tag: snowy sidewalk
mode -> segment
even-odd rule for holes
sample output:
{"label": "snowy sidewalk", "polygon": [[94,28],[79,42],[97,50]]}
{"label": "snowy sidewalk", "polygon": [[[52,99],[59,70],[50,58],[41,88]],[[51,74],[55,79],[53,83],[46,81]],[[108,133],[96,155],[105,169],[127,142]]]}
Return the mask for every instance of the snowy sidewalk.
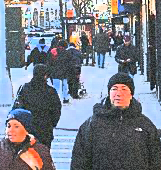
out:
{"label": "snowy sidewalk", "polygon": [[[61,118],[58,124],[58,127],[61,128],[77,129],[85,120],[93,114],[93,105],[96,103],[101,101],[101,99],[107,95],[107,85],[110,77],[115,74],[117,73],[118,64],[115,61],[114,57],[114,53],[113,52],[113,57],[108,57],[110,56],[106,55],[105,62],[105,68],[103,69],[95,67],[87,66],[83,66],[82,68],[81,81],[83,82],[88,94],[88,97],[84,99],[78,100],[71,100],[72,104],[67,106],[62,107],[62,113]],[[135,90],[135,94],[134,97],[140,101],[142,105],[142,113],[149,117],[156,126],[157,128],[161,128],[161,122],[160,124],[161,116],[161,107],[158,101],[155,93],[150,91],[150,87],[149,82],[144,82],[144,76],[140,75],[140,74],[139,70],[138,72],[134,77]],[[102,91],[102,98],[100,98],[101,94]]]}
{"label": "snowy sidewalk", "polygon": [[142,105],[142,113],[146,115],[156,126],[157,128],[161,128],[161,122],[160,124],[161,116],[161,107],[158,101],[157,97],[156,92],[152,92],[150,89],[150,83],[144,81],[144,76],[139,74],[141,73],[138,70],[137,76],[136,74],[134,78],[135,88],[135,93],[134,97],[139,100]]}

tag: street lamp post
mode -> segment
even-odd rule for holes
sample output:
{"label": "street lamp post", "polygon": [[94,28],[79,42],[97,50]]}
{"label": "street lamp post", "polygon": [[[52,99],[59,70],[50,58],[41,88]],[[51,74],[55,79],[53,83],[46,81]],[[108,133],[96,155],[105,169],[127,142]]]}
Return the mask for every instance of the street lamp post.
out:
{"label": "street lamp post", "polygon": [[62,39],[65,39],[65,23],[63,17],[63,5],[62,0],[59,0],[60,12],[59,13],[62,27]]}
{"label": "street lamp post", "polygon": [[1,41],[0,49],[1,53],[0,54],[0,110],[2,107],[6,107],[12,104],[12,87],[11,82],[9,78],[8,72],[6,68],[7,68],[6,61],[6,45],[5,28],[5,5],[3,0],[0,0],[0,43]]}

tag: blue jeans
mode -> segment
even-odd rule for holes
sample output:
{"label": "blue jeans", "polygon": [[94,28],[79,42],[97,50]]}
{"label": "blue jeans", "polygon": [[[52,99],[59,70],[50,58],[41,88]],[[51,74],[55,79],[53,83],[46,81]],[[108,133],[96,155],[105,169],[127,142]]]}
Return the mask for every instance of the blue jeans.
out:
{"label": "blue jeans", "polygon": [[63,99],[68,100],[69,98],[68,90],[68,86],[67,79],[63,79],[62,82],[62,89]]}
{"label": "blue jeans", "polygon": [[63,99],[68,100],[69,98],[68,90],[68,86],[67,79],[62,79],[62,87],[60,90],[60,82],[61,84],[60,79],[53,79],[53,85],[56,90],[58,94],[60,94],[61,97],[63,97]]}
{"label": "blue jeans", "polygon": [[60,80],[58,79],[53,79],[53,86],[56,90],[59,95],[60,92]]}
{"label": "blue jeans", "polygon": [[101,52],[103,53],[97,52],[98,64],[98,66],[104,67],[105,57],[105,55],[106,53]]}

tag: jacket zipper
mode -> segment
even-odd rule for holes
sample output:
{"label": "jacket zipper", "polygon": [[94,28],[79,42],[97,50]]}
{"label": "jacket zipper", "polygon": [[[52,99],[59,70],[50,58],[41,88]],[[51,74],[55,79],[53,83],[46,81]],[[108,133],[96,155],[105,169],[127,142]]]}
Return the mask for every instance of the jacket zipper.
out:
{"label": "jacket zipper", "polygon": [[123,116],[121,114],[119,121],[119,126],[115,131],[114,133],[113,131],[112,137],[115,137],[116,132],[119,130],[122,124]]}

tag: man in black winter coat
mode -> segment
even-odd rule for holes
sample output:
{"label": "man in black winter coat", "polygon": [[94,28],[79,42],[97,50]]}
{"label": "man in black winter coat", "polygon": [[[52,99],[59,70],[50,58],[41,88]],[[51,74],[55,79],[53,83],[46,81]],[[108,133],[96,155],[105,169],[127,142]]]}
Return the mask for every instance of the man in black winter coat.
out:
{"label": "man in black winter coat", "polygon": [[101,68],[99,67],[104,68],[105,60],[106,51],[107,52],[109,52],[109,44],[110,46],[109,41],[108,34],[104,32],[102,28],[100,29],[100,33],[96,34],[95,38],[94,39],[94,49],[96,53],[97,51],[98,67]]}
{"label": "man in black winter coat", "polygon": [[129,35],[125,35],[124,38],[124,44],[121,45],[117,48],[115,58],[116,62],[119,63],[118,70],[118,72],[122,72],[129,73],[132,75],[132,78],[137,72],[136,62],[138,61],[137,56],[138,58],[137,50],[135,46],[131,44],[131,37]]}
{"label": "man in black winter coat", "polygon": [[118,73],[110,78],[108,85],[108,92],[109,96],[102,101],[101,104],[96,104],[93,109],[93,116],[84,122],[79,129],[74,146],[72,156],[71,166],[71,170],[161,170],[161,151],[160,142],[155,125],[144,115],[142,113],[142,108],[140,103],[133,97],[134,93],[134,83],[132,78],[128,74],[124,73]]}
{"label": "man in black winter coat", "polygon": [[26,66],[25,68],[26,70],[28,66],[32,63],[34,64],[32,65],[41,64],[46,64],[46,63],[48,59],[47,57],[50,50],[50,48],[49,47],[45,45],[45,39],[43,38],[39,40],[39,44],[31,51],[31,53],[27,58]]}
{"label": "man in black winter coat", "polygon": [[53,128],[55,128],[60,118],[61,112],[61,103],[58,95],[55,89],[47,84],[47,78],[49,77],[49,73],[46,65],[41,64],[37,64],[34,68],[33,73],[33,77],[29,83],[25,83],[21,90],[19,94],[19,100],[21,107],[27,110],[30,110],[33,116],[32,125],[34,130],[33,134],[40,142],[40,143],[44,144],[50,148],[51,147],[51,143],[53,139]]}

